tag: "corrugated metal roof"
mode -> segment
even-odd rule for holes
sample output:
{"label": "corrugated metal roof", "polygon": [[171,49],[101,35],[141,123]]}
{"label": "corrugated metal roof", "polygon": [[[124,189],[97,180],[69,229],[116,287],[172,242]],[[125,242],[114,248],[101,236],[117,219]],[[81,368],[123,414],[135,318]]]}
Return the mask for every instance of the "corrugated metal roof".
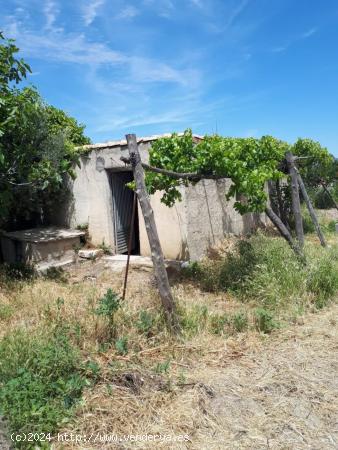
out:
{"label": "corrugated metal roof", "polygon": [[[126,146],[127,144],[126,138],[121,140],[111,141],[109,141],[102,143],[91,144],[82,146],[81,148],[85,149],[92,150],[103,148],[108,148],[122,146]],[[138,143],[146,142],[150,142],[164,137],[169,137],[173,134],[171,133],[168,133],[160,135],[155,135],[144,137],[138,137],[137,140]],[[193,133],[193,137],[198,140],[202,140],[204,137],[200,135],[194,134]],[[185,133],[176,133],[180,136],[181,136]]]}

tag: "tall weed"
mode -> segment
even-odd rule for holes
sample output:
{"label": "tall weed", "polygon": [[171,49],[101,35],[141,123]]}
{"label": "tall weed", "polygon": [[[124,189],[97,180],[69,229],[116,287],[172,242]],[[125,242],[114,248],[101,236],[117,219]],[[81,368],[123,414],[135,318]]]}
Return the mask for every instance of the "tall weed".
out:
{"label": "tall weed", "polygon": [[49,336],[45,333],[31,335],[25,331],[17,331],[3,338],[0,344],[0,411],[8,421],[12,432],[20,433],[24,432],[49,433],[55,432],[60,424],[71,415],[73,406],[80,397],[86,380],[82,375],[79,355],[62,329],[56,328]]}

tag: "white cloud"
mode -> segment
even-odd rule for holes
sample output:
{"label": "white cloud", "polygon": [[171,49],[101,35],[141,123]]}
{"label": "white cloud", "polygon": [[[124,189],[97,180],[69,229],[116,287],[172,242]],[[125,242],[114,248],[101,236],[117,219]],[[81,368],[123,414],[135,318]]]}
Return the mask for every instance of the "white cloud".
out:
{"label": "white cloud", "polygon": [[95,19],[97,15],[98,10],[105,2],[105,0],[93,0],[83,6],[83,19],[86,26],[89,26]]}
{"label": "white cloud", "polygon": [[117,66],[123,69],[125,82],[142,84],[143,83],[168,82],[182,86],[195,86],[199,81],[199,75],[198,71],[187,69],[178,69],[162,61],[146,57],[129,54],[113,49],[104,43],[88,41],[84,34],[66,33],[59,29],[48,32],[38,33],[24,28],[23,22],[16,22],[11,17],[11,22],[5,27],[8,35],[16,39],[18,45],[23,53],[28,57],[32,57],[43,60],[85,65],[98,70],[102,66]]}
{"label": "white cloud", "polygon": [[195,6],[199,8],[203,8],[203,1],[201,0],[190,0],[190,4],[191,3]]}
{"label": "white cloud", "polygon": [[56,4],[53,0],[47,0],[45,3],[43,10],[45,17],[46,22],[45,27],[48,30],[52,30],[58,14],[59,10]]}
{"label": "white cloud", "polygon": [[175,9],[175,6],[172,0],[143,0],[142,4],[147,7],[151,7],[152,9],[158,16],[169,19],[172,15]]}
{"label": "white cloud", "polygon": [[229,28],[234,23],[237,18],[244,10],[248,4],[249,2],[249,0],[241,0],[243,1],[239,2],[238,6],[232,10],[226,20],[226,24],[224,28]]}
{"label": "white cloud", "polygon": [[290,47],[299,42],[302,40],[307,39],[313,35],[318,31],[318,27],[313,27],[305,32],[291,39],[283,45],[279,46],[276,47],[271,50],[273,53],[280,53],[285,51]]}
{"label": "white cloud", "polygon": [[286,49],[287,51],[288,45],[284,45],[286,46],[281,46],[273,48],[271,51],[274,53],[280,53],[285,51]]}
{"label": "white cloud", "polygon": [[[19,30],[13,25],[10,34],[16,39],[19,46],[23,53],[28,56],[49,61],[69,62],[69,63],[94,65],[123,63],[126,59],[124,55],[116,51],[110,49],[102,43],[88,42],[83,34],[76,35],[74,34],[68,35],[57,32],[42,36],[29,31]],[[18,33],[14,33],[16,28]]]}
{"label": "white cloud", "polygon": [[314,27],[312,28],[307,31],[303,33],[301,37],[304,39],[306,39],[313,35],[314,34],[318,31],[318,28],[316,27]]}
{"label": "white cloud", "polygon": [[139,57],[132,57],[130,60],[130,65],[132,77],[140,82],[172,82],[184,86],[194,86],[198,81],[198,72],[193,70],[185,69],[187,70],[178,70],[165,63],[164,63],[151,59]]}
{"label": "white cloud", "polygon": [[136,8],[133,6],[129,5],[120,11],[120,12],[116,17],[116,19],[122,19],[120,20],[127,19],[131,19],[135,17],[140,14],[140,11]]}

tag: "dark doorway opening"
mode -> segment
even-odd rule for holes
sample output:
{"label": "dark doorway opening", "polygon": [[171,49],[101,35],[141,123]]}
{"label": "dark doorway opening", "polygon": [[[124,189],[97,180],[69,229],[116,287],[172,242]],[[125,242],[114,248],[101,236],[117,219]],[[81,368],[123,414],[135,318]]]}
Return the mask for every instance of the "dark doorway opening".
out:
{"label": "dark doorway opening", "polygon": [[[133,175],[131,171],[118,171],[120,172],[110,171],[110,182],[112,191],[113,207],[114,234],[116,254],[124,254],[128,252],[128,244],[129,240],[133,206],[133,202],[134,192],[126,186],[127,183],[133,181]],[[136,205],[136,210],[132,240],[131,254],[136,255],[140,253],[139,228],[138,219],[138,211]]]}

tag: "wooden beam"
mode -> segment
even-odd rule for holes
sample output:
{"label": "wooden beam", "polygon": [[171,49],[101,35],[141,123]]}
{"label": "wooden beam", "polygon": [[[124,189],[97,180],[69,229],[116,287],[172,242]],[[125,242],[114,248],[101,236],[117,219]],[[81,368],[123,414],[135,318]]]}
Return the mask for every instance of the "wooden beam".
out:
{"label": "wooden beam", "polygon": [[161,246],[159,239],[153,211],[151,206],[145,183],[144,174],[135,134],[127,134],[126,136],[132,169],[136,186],[136,191],[145,223],[146,230],[150,246],[156,281],[167,321],[170,327],[175,331],[179,331],[179,326],[175,304],[170,287]]}
{"label": "wooden beam", "polygon": [[295,162],[293,154],[290,152],[286,152],[286,159],[291,179],[292,206],[295,223],[296,232],[297,238],[300,248],[303,248],[304,244],[304,238],[303,223],[301,211],[299,192],[299,188],[297,172],[295,169]]}
{"label": "wooden beam", "polygon": [[326,241],[321,229],[314,209],[311,201],[308,194],[302,178],[299,172],[297,167],[295,167],[298,179],[298,183],[303,197],[307,206],[309,213],[314,225],[321,244],[324,247],[326,247]]}
{"label": "wooden beam", "polygon": [[302,251],[298,245],[294,242],[290,233],[286,227],[278,216],[271,208],[267,206],[264,211],[271,221],[276,227],[282,236],[288,243],[297,256],[304,258],[303,252]]}
{"label": "wooden beam", "polygon": [[[226,178],[225,176],[221,176],[212,174],[188,173],[184,173],[176,172],[152,166],[143,162],[141,162],[142,167],[146,170],[156,173],[160,174],[176,179],[185,179],[191,181],[199,181],[203,179],[210,179],[217,180]],[[120,160],[127,164],[130,164],[130,159],[122,156]]]}

